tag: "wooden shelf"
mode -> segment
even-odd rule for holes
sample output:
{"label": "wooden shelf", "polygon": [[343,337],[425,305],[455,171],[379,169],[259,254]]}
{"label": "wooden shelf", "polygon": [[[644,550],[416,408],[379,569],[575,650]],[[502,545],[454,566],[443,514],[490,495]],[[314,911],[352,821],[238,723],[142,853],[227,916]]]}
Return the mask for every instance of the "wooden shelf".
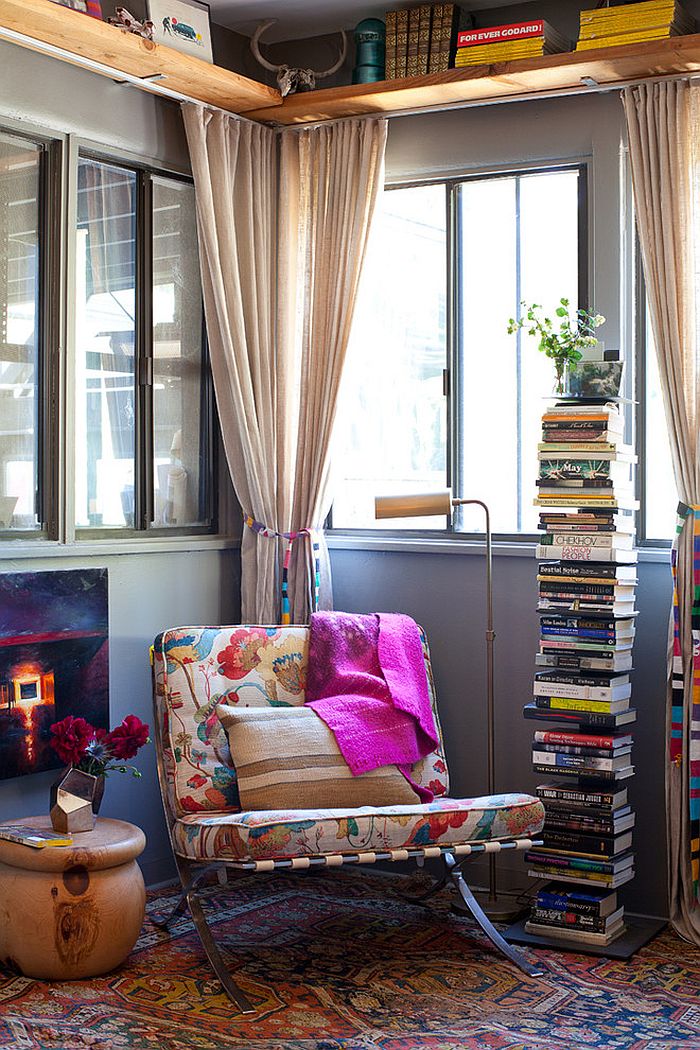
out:
{"label": "wooden shelf", "polygon": [[[22,34],[23,38],[14,42],[33,50],[42,50],[40,42],[68,52],[59,56],[62,60],[80,65],[82,59],[101,64],[128,75],[143,78],[161,74],[158,83],[171,90],[196,100],[236,113],[243,113],[263,107],[268,113],[282,102],[277,90],[241,75],[184,54],[174,49],[148,41],[134,34],[128,34],[99,20],[46,0],[0,0],[0,27]],[[147,81],[140,85],[145,90],[155,90]]]}
{"label": "wooden shelf", "polygon": [[700,71],[700,35],[688,35],[664,40],[486,65],[418,77],[313,91],[288,97],[275,109],[258,108],[246,114],[253,119],[282,124],[299,124],[375,113],[379,115],[418,109],[447,109],[463,104],[571,91],[582,88],[582,77],[591,78],[599,84],[612,86],[632,80]]}

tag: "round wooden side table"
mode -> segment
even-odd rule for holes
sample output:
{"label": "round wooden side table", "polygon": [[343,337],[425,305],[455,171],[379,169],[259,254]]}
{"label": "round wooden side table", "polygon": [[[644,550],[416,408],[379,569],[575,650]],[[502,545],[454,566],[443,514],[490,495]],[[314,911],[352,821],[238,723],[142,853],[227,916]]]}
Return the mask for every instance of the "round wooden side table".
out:
{"label": "round wooden side table", "polygon": [[[145,909],[145,890],[143,878],[135,859],[144,849],[145,837],[142,831],[131,823],[99,817],[93,831],[74,834],[72,846],[37,849],[0,839],[0,962],[17,969],[26,976],[51,980],[63,980],[90,977],[108,972],[121,963],[133,948],[142,926]],[[24,818],[6,823],[21,823],[43,830],[52,830],[48,816]]]}

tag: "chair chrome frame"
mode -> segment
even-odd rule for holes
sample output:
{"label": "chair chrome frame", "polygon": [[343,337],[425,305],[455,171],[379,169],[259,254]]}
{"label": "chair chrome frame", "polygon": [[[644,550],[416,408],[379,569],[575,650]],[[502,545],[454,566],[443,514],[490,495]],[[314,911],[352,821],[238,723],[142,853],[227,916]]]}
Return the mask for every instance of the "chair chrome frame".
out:
{"label": "chair chrome frame", "polygon": [[174,919],[188,909],[206,955],[229,1000],[244,1014],[254,1014],[256,1010],[245,993],[233,980],[209,925],[202,905],[207,896],[221,891],[218,885],[199,888],[204,879],[214,872],[225,877],[229,870],[253,874],[350,865],[440,858],[444,867],[443,874],[426,893],[416,898],[407,898],[416,903],[423,903],[450,883],[456,890],[470,913],[494,946],[530,978],[541,977],[545,971],[541,966],[530,963],[525,954],[506,942],[481,907],[464,879],[461,867],[472,857],[509,850],[523,851],[542,844],[541,840],[518,838],[437,846],[416,847],[345,854],[317,854],[276,860],[248,861],[221,860],[196,861],[177,852],[173,836],[171,815],[168,810],[166,776],[164,767],[161,719],[156,705],[155,672],[152,659],[153,698],[154,706],[154,735],[158,778],[171,847],[182,890],[176,903],[167,914],[151,914],[150,919],[160,928],[166,929]]}

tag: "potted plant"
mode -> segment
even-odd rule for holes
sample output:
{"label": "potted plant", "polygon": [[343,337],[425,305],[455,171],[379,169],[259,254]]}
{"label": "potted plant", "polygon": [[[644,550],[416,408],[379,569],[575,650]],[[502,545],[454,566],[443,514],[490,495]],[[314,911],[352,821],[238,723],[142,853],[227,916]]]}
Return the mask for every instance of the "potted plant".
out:
{"label": "potted plant", "polygon": [[538,349],[554,362],[556,377],[556,394],[565,394],[567,369],[581,360],[584,350],[597,345],[595,330],[605,322],[605,317],[583,309],[570,313],[570,300],[562,297],[555,313],[556,321],[545,315],[541,305],[522,303],[523,315],[520,319],[510,318],[507,333],[512,334],[521,329],[526,329],[526,333],[539,339]]}

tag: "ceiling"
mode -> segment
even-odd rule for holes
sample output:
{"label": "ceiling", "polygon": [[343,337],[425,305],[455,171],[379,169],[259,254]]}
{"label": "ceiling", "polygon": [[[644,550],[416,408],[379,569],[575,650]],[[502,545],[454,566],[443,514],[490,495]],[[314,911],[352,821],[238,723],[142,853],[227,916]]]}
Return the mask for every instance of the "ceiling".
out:
{"label": "ceiling", "polygon": [[[342,29],[352,28],[362,19],[368,17],[379,17],[383,19],[388,6],[387,0],[310,0],[208,0],[211,10],[212,21],[247,35],[251,35],[257,25],[264,20],[275,18],[279,20],[278,25],[270,29],[265,36],[266,41],[290,40],[320,35]],[[469,9],[474,10],[508,6],[523,0],[470,0]],[[414,5],[407,3],[396,5],[409,7]]]}

